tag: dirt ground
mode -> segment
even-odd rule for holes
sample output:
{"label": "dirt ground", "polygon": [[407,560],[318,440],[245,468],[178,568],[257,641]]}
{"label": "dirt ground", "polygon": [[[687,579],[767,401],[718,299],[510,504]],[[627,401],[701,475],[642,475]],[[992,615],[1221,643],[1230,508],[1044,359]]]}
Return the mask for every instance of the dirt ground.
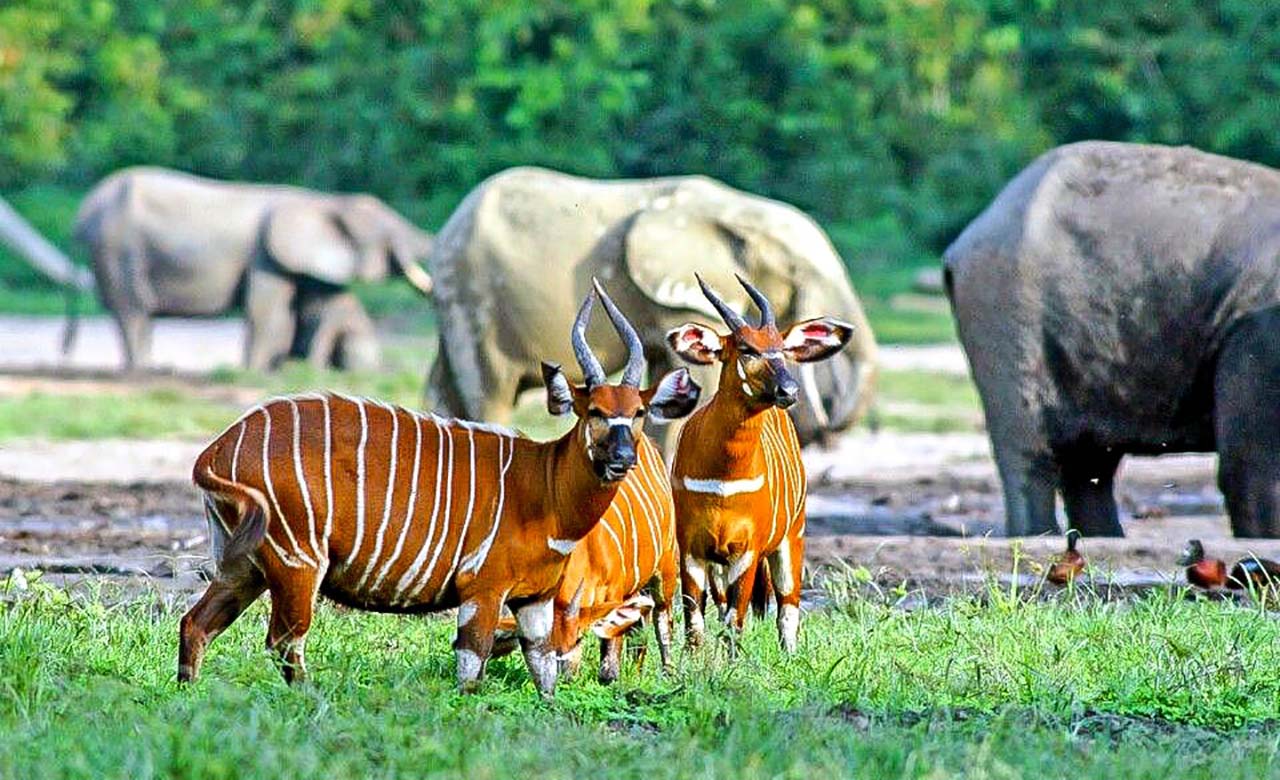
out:
{"label": "dirt ground", "polygon": [[[810,481],[808,560],[814,571],[842,572],[865,588],[927,597],[981,586],[990,576],[1009,583],[1015,557],[1022,582],[1035,584],[1037,567],[1061,548],[1062,537],[1010,540],[1001,537],[1002,503],[986,437],[978,433],[920,434],[858,431],[842,437],[831,449],[805,452]],[[0,445],[0,579],[17,569],[38,570],[53,581],[121,582],[130,588],[156,588],[186,599],[204,584],[208,544],[199,499],[189,481],[190,466],[202,444],[179,441],[20,442]],[[1191,455],[1128,459],[1122,467],[1118,489],[1127,535],[1124,539],[1088,539],[1082,543],[1095,585],[1128,589],[1158,586],[1180,580],[1174,560],[1188,537],[1203,538],[1210,553],[1229,560],[1249,554],[1280,557],[1280,543],[1232,539],[1215,483],[1215,458]],[[110,393],[128,390],[110,369],[119,355],[109,321],[92,317],[84,325],[72,363],[55,369],[58,318],[0,318],[0,396],[31,392]],[[174,356],[169,373],[130,379],[157,387],[171,387],[240,404],[253,403],[260,391],[205,384],[189,372],[236,361],[243,328],[233,321],[161,321],[156,336],[158,357]],[[885,349],[887,366],[963,373],[963,358],[954,346]],[[188,348],[195,336],[203,348]]]}
{"label": "dirt ground", "polygon": [[[814,483],[810,505],[807,555],[811,568],[851,572],[863,587],[924,598],[978,588],[991,577],[1008,584],[1016,553],[1023,585],[1035,584],[1038,565],[1061,548],[1061,537],[1012,540],[999,537],[1000,497],[995,480],[980,461],[942,469],[934,476],[884,474],[841,482]],[[201,587],[206,576],[208,540],[197,493],[186,481],[38,481],[0,478],[0,577],[17,569],[43,571],[50,582],[100,581],[163,591],[185,600]],[[1280,556],[1280,543],[1232,539],[1213,482],[1210,458],[1131,463],[1122,479],[1120,494],[1127,518],[1125,539],[1087,539],[1082,544],[1096,586],[1130,591],[1179,581],[1174,559],[1188,537],[1201,537],[1211,553],[1230,560],[1248,554]]]}

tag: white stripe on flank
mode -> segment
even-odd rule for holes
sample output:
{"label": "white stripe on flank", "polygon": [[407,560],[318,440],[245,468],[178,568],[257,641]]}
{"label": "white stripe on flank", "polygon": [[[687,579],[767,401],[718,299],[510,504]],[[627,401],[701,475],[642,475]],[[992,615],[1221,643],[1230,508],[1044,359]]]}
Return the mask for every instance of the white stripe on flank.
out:
{"label": "white stripe on flank", "polygon": [[410,495],[408,499],[406,513],[393,551],[379,571],[370,589],[376,592],[381,585],[389,571],[398,560],[402,552],[407,535],[412,523],[418,489],[422,444],[421,417],[412,413],[415,430],[414,461],[410,486]]}
{"label": "white stripe on flank", "polygon": [[232,459],[230,477],[230,481],[234,482],[237,481],[237,476],[238,460],[247,425],[247,420],[243,417],[239,423],[240,429],[235,448],[233,452]]}
{"label": "white stripe on flank", "polygon": [[[444,472],[445,476],[445,504],[441,529],[431,559],[421,580],[415,584],[409,594],[408,598],[416,598],[423,589],[428,586],[433,576],[437,562],[449,535],[449,530],[452,524],[451,516],[454,472],[454,444],[452,431],[442,427],[440,435],[446,438],[448,443],[448,463]],[[435,515],[434,510],[431,529],[435,528]],[[437,497],[436,509],[439,510],[439,501]],[[443,583],[440,590],[444,588]]]}
{"label": "white stripe on flank", "polygon": [[323,534],[324,556],[327,564],[329,556],[329,542],[334,511],[333,504],[332,453],[332,436],[331,413],[328,397],[322,397],[324,412],[324,469],[326,500],[326,516]]}
{"label": "white stripe on flank", "polygon": [[645,436],[641,441],[641,452],[645,455],[641,462],[639,483],[637,487],[646,505],[646,518],[655,558],[653,563],[655,570],[662,553],[662,546],[659,540],[663,517],[664,499],[668,491],[662,489],[655,474],[655,464],[662,462],[661,457]]}
{"label": "white stripe on flank", "polygon": [[[623,536],[629,541],[632,554],[631,569],[635,581],[632,590],[639,589],[640,577],[638,554],[639,544],[638,529],[635,519],[635,507],[629,495],[631,488],[628,480],[623,482],[616,495],[615,506],[620,499],[625,505],[625,514],[620,514],[621,523],[619,529]],[[619,561],[625,570],[627,564],[625,558]]]}
{"label": "white stripe on flank", "polygon": [[304,504],[307,515],[308,529],[312,555],[318,560],[320,556],[315,530],[316,523],[314,511],[302,464],[299,409],[295,401],[289,400],[293,422],[293,433],[292,450],[295,475]]}
{"label": "white stripe on flank", "polygon": [[779,461],[779,447],[767,421],[761,434],[761,445],[764,451],[766,465],[771,491],[772,505],[770,511],[770,531],[766,543],[766,550],[774,544],[774,539],[777,533],[777,523],[779,511],[779,483],[785,483],[787,477],[783,470],[784,464]]}
{"label": "white stripe on flank", "polygon": [[390,519],[397,471],[399,415],[394,407],[380,402],[377,404],[391,413],[392,431],[389,452],[389,462],[383,512],[375,537],[374,548],[367,561],[364,572],[357,583],[356,589],[362,591],[382,552],[387,526]]}
{"label": "white stripe on flank", "polygon": [[356,522],[355,537],[351,550],[344,563],[344,567],[350,567],[360,550],[364,531],[364,523],[366,506],[365,493],[366,467],[365,452],[368,436],[368,421],[364,401],[360,399],[349,399],[357,406],[361,425],[361,434],[357,450],[357,479],[355,488],[356,494]]}
{"label": "white stripe on flank", "polygon": [[738,494],[754,492],[759,490],[765,485],[765,478],[763,474],[753,478],[734,480],[698,479],[684,477],[682,481],[685,491],[717,495],[726,497]]}
{"label": "white stripe on flank", "polygon": [[[500,463],[500,472],[498,482],[498,497],[493,518],[493,523],[490,532],[478,550],[463,563],[461,572],[477,573],[484,563],[498,532],[505,501],[505,483],[507,475],[515,450],[516,442],[512,439],[500,436],[498,440],[498,459]],[[505,461],[503,459],[503,442],[509,444]]]}
{"label": "white stripe on flank", "polygon": [[[402,594],[405,588],[414,582],[428,553],[431,541],[435,531],[437,519],[440,509],[440,499],[444,461],[444,441],[446,433],[438,420],[432,416],[431,420],[435,426],[438,448],[436,460],[437,468],[434,484],[435,488],[432,513],[428,529],[417,554],[412,562],[395,586],[396,594]],[[452,464],[452,445],[450,441],[450,467]],[[408,601],[406,596],[400,603]]]}
{"label": "white stripe on flank", "polygon": [[468,432],[470,466],[469,481],[469,497],[467,509],[449,570],[442,582],[442,586],[437,592],[437,601],[444,592],[448,585],[453,579],[466,542],[467,535],[472,519],[476,495],[476,466],[474,430],[469,424],[462,425]]}
{"label": "white stripe on flank", "polygon": [[281,509],[274,491],[273,482],[270,475],[269,448],[271,425],[271,419],[269,408],[261,408],[264,416],[264,426],[262,452],[262,470],[264,486],[279,525],[283,527],[290,543],[296,554],[296,560],[291,561],[291,557],[274,539],[268,531],[264,534],[267,541],[287,566],[299,569],[304,563],[315,567],[315,562],[302,552]]}
{"label": "white stripe on flank", "polygon": [[[620,563],[625,561],[622,544],[617,534],[610,525],[608,521],[608,513],[605,517],[598,525],[602,527],[612,539],[617,550],[618,560]],[[610,510],[620,521],[620,512],[615,505],[611,505]]]}

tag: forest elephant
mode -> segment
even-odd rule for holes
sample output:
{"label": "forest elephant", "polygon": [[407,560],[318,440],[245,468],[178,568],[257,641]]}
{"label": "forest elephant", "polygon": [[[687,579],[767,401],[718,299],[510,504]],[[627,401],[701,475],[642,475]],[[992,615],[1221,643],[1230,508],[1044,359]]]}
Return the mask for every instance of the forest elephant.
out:
{"label": "forest elephant", "polygon": [[392,273],[401,274],[425,295],[431,292],[431,279],[419,264],[429,254],[433,240],[380,200],[366,194],[326,194],[293,187],[218,181],[156,167],[122,170],[100,182],[86,197],[77,216],[76,237],[89,246],[100,297],[120,325],[128,369],[144,365],[149,357],[153,316],[215,316],[243,303],[248,325],[245,365],[265,370],[290,355],[361,368],[377,360],[377,342],[365,311],[346,289],[354,281],[380,280]]}
{"label": "forest elephant", "polygon": [[1191,149],[1117,143],[1088,142],[1062,146],[1043,155],[1011,181],[944,253],[944,277],[962,343],[980,393],[1005,498],[1009,535],[1057,532],[1056,491],[1062,494],[1069,525],[1088,535],[1122,535],[1112,479],[1124,453],[1218,452],[1219,482],[1236,536],[1280,537],[1280,226],[1280,171]]}
{"label": "forest elephant", "polygon": [[[540,386],[539,360],[573,365],[572,355],[556,336],[572,324],[575,304],[590,288],[592,276],[600,278],[639,331],[653,375],[659,376],[677,367],[664,339],[667,332],[696,315],[717,316],[700,292],[694,271],[720,289],[739,291],[728,302],[740,312],[750,304],[733,275],[748,277],[776,304],[780,317],[798,320],[827,313],[855,326],[852,344],[827,363],[804,366],[798,374],[805,402],[792,409],[802,441],[849,427],[869,406],[876,372],[877,346],[842,262],[826,235],[812,219],[790,205],[741,192],[704,176],[688,176],[639,180],[594,180],[528,167],[505,170],[479,184],[460,204],[439,233],[431,261],[441,345],[427,381],[427,404],[444,414],[501,422],[509,418],[519,392]],[[610,347],[599,354],[607,372],[621,367],[627,355]],[[714,372],[701,371],[697,379],[712,396],[718,380]],[[602,324],[592,343],[611,344]]]}

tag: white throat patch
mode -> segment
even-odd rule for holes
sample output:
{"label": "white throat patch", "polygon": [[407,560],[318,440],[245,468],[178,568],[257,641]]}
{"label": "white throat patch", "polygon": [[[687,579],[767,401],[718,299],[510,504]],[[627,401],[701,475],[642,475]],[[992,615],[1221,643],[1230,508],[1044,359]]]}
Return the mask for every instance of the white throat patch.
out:
{"label": "white throat patch", "polygon": [[682,481],[685,491],[717,495],[726,497],[738,494],[756,492],[764,487],[764,474],[754,478],[733,480],[696,479],[685,476]]}

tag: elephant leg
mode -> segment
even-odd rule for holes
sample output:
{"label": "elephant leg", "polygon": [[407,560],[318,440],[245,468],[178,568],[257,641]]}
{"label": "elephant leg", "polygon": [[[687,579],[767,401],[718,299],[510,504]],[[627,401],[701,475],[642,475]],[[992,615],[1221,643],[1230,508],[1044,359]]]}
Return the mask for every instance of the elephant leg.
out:
{"label": "elephant leg", "polygon": [[145,367],[150,361],[152,345],[153,324],[150,316],[147,312],[136,309],[117,309],[114,314],[121,331],[124,351],[125,369],[131,372]]}
{"label": "elephant leg", "polygon": [[1215,380],[1214,421],[1219,460],[1219,480],[1235,537],[1280,538],[1280,385],[1276,380],[1280,373],[1280,309],[1272,309],[1252,315],[1239,324],[1220,354]]}
{"label": "elephant leg", "polygon": [[294,301],[296,294],[296,286],[294,282],[277,274],[259,269],[253,269],[249,272],[245,305],[248,327],[245,364],[250,370],[268,370],[275,367],[289,352],[293,342],[295,324]]}
{"label": "elephant leg", "polygon": [[1123,536],[1114,493],[1114,476],[1122,455],[1103,448],[1074,448],[1058,456],[1064,502],[1069,526],[1086,536]]}
{"label": "elephant leg", "polygon": [[429,372],[423,399],[423,407],[436,413],[448,417],[457,417],[463,414],[461,396],[456,387],[456,379],[450,367],[447,351],[442,343],[438,343],[437,352]]}
{"label": "elephant leg", "polygon": [[376,370],[379,360],[379,348],[374,324],[356,297],[349,292],[330,290],[300,291],[298,297],[296,330],[290,355],[304,359],[317,368],[333,367],[350,370]]}
{"label": "elephant leg", "polygon": [[342,318],[334,365],[342,370],[363,371],[376,370],[380,364],[380,347],[374,323],[358,300],[348,293],[351,302],[345,305],[346,310]]}
{"label": "elephant leg", "polygon": [[[1006,511],[1006,532],[1008,536],[1024,536],[1059,532],[1056,516],[1056,493],[1057,473],[1049,457],[1032,457],[1017,447],[1006,443],[995,443],[994,453],[1003,488]],[[993,440],[1000,441],[993,435]]]}
{"label": "elephant leg", "polygon": [[140,251],[111,242],[108,246],[95,249],[93,262],[96,283],[103,303],[112,314],[119,328],[126,372],[144,367],[150,360],[152,333],[151,313],[155,298],[149,292]]}

